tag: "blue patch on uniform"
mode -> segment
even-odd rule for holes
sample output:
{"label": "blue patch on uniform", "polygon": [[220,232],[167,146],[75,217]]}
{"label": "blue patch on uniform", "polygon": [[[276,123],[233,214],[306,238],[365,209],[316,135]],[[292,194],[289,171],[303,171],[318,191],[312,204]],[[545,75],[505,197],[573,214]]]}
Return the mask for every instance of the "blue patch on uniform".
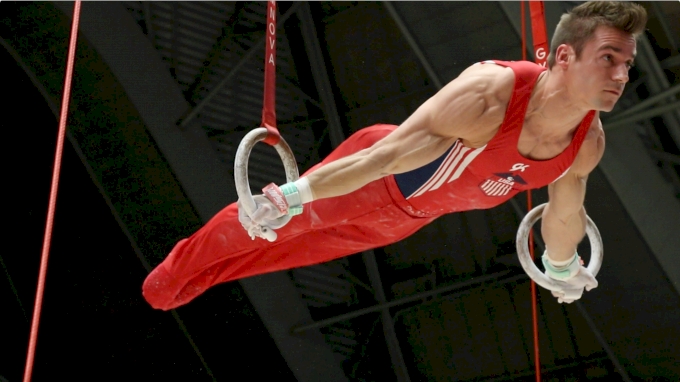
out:
{"label": "blue patch on uniform", "polygon": [[400,174],[395,174],[394,177],[401,192],[404,197],[408,197],[416,191],[428,181],[433,176],[455,145],[450,148],[441,156],[434,161],[426,165],[414,170]]}

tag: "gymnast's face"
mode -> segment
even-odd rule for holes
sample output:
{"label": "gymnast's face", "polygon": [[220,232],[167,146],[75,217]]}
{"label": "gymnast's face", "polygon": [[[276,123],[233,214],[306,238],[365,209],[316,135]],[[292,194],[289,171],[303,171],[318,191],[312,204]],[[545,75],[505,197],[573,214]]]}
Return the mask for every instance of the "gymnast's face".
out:
{"label": "gymnast's face", "polygon": [[563,63],[567,80],[567,88],[573,100],[588,109],[608,112],[612,110],[623,92],[625,84],[629,81],[628,73],[633,64],[636,53],[636,41],[632,35],[609,26],[599,26],[591,37],[584,45],[579,58],[571,46],[565,45],[565,59]]}

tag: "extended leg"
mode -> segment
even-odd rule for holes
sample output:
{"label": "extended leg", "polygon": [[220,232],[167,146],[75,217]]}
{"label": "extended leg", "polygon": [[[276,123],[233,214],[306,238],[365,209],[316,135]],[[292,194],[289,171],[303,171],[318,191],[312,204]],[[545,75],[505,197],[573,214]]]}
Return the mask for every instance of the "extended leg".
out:
{"label": "extended leg", "polygon": [[[218,283],[264,273],[319,263],[392,242],[417,229],[402,222],[411,218],[394,206],[382,180],[378,180],[353,193],[337,198],[316,201],[305,206],[305,212],[278,231],[279,238],[274,244],[260,239],[252,241],[238,221],[236,204],[232,204],[221,211],[192,236],[177,243],[170,254],[147,278],[143,287],[144,296],[152,306],[166,310],[188,302],[211,286]],[[320,164],[310,170],[369,146],[393,130],[393,126],[379,125],[364,129],[353,135]],[[376,225],[371,219],[382,222]]]}

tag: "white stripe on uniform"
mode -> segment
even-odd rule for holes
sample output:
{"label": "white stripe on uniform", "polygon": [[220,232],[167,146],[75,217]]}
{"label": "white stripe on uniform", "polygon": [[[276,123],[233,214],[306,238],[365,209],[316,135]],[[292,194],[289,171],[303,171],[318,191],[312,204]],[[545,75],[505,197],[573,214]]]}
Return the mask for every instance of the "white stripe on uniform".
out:
{"label": "white stripe on uniform", "polygon": [[408,197],[418,196],[427,191],[431,187],[433,183],[437,181],[452,162],[460,150],[461,146],[457,140],[452,149],[434,174],[417,190]]}
{"label": "white stripe on uniform", "polygon": [[449,154],[432,177],[417,190],[406,199],[419,196],[427,192],[435,190],[439,188],[446,182],[451,182],[459,178],[462,173],[469,164],[483,151],[486,146],[481,147],[473,150],[464,146],[460,141],[457,141]]}

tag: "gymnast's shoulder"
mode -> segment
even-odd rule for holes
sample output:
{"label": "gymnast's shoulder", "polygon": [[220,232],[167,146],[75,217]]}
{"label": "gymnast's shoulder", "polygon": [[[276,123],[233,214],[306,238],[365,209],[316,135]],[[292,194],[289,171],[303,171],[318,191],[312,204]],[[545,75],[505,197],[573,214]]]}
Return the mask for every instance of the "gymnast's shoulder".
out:
{"label": "gymnast's shoulder", "polygon": [[512,69],[496,65],[488,65],[476,64],[470,66],[445,86],[427,102],[427,108],[434,114],[433,122],[441,130],[449,130],[456,125],[454,129],[458,137],[465,138],[467,134],[476,141],[482,139],[490,138],[503,120],[508,103],[511,98],[514,85],[514,74]]}

